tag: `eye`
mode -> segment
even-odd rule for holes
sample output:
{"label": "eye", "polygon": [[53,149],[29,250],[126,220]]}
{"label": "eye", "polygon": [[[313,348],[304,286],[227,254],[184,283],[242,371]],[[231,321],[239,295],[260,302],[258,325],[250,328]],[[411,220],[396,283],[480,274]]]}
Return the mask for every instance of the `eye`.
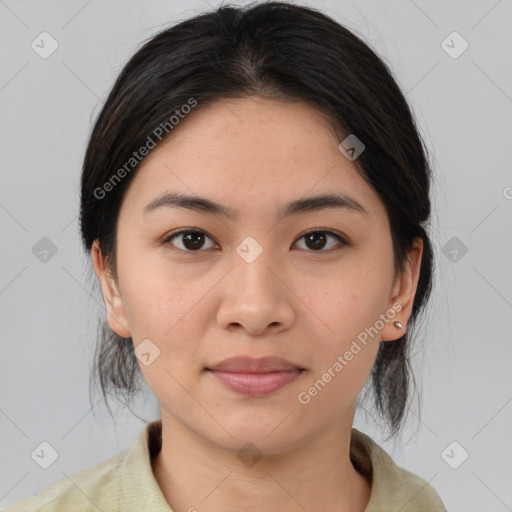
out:
{"label": "eye", "polygon": [[[203,248],[205,239],[213,240],[202,231],[198,230],[182,230],[171,235],[164,240],[164,244],[169,243],[176,238],[180,237],[182,238],[181,247],[177,248],[185,252],[198,252],[199,249]],[[206,247],[207,249],[213,247]]]}
{"label": "eye", "polygon": [[[337,233],[326,230],[314,230],[305,234],[298,238],[299,242],[303,238],[307,248],[311,249],[311,252],[334,252],[340,250],[343,246],[347,246],[351,245],[344,237]],[[205,240],[209,240],[213,242],[213,239],[204,232],[200,230],[194,230],[189,229],[182,230],[172,234],[164,240],[163,244],[171,243],[180,250],[184,252],[199,252],[203,249],[210,249],[219,246],[212,242],[209,246],[205,245]],[[335,248],[337,244],[332,245],[323,251],[328,244],[329,238],[338,242],[342,247]],[[174,244],[173,239],[181,239],[180,244]]]}
{"label": "eye", "polygon": [[[334,252],[340,250],[344,246],[349,246],[350,244],[344,237],[339,234],[326,230],[314,230],[302,235],[298,240],[304,239],[306,246],[312,250],[312,252]],[[332,245],[326,250],[321,250],[326,247],[328,238],[336,240],[342,247],[335,248],[336,244],[334,244],[335,249]]]}

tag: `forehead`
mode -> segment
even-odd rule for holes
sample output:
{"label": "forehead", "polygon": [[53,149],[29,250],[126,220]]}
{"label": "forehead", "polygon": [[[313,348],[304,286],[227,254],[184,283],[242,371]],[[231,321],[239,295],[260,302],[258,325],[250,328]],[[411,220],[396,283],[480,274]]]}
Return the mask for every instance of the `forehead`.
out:
{"label": "forehead", "polygon": [[358,172],[353,162],[349,161],[338,149],[340,141],[332,123],[322,112],[303,102],[286,102],[257,98],[222,99],[204,107],[200,105],[176,126],[167,138],[148,154],[141,163],[123,201],[136,206],[140,210],[162,193],[170,190],[186,194],[205,196],[238,212],[259,202],[260,206],[286,202],[304,196],[337,191],[354,197],[370,212],[378,213],[384,209],[377,196]]}

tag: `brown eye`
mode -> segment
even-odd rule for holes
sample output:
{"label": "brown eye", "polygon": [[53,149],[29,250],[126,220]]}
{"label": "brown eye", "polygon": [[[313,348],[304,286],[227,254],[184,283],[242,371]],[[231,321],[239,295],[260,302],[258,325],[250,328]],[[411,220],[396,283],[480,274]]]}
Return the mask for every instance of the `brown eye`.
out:
{"label": "brown eye", "polygon": [[[211,238],[202,231],[196,230],[184,230],[173,234],[166,239],[163,243],[170,243],[176,238],[181,237],[181,246],[171,243],[174,245],[179,249],[188,252],[198,252],[202,249],[204,249],[205,241],[207,239],[211,240]],[[210,248],[215,247],[215,243],[210,247],[206,247],[207,249]]]}
{"label": "brown eye", "polygon": [[300,237],[299,240],[304,239],[307,248],[314,252],[328,252],[332,250],[337,250],[341,247],[336,248],[336,244],[332,245],[332,243],[326,250],[322,250],[328,245],[329,238],[334,239],[343,246],[348,246],[349,244],[342,236],[330,231],[315,230],[317,231],[311,231]]}
{"label": "brown eye", "polygon": [[[183,252],[200,252],[203,250],[218,247],[206,233],[200,230],[193,230],[187,229],[172,234],[164,240],[165,245],[169,243]],[[340,235],[331,231],[323,230],[314,230],[303,235],[297,240],[304,240],[306,246],[306,250],[310,252],[334,252],[350,244],[347,240]],[[211,241],[209,247],[207,240]],[[176,238],[179,242],[173,242]]]}

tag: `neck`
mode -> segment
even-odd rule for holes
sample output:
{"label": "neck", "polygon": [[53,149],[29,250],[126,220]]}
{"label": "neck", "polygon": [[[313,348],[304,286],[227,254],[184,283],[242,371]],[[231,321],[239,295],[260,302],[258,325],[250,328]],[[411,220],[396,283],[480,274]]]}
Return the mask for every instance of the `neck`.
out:
{"label": "neck", "polygon": [[256,455],[243,458],[237,452],[215,444],[189,430],[171,416],[162,417],[162,448],[152,462],[154,474],[165,498],[173,510],[192,512],[206,509],[210,512],[219,512],[231,509],[235,502],[244,508],[244,512],[279,510],[285,512],[303,509],[312,512],[364,512],[370,496],[371,487],[368,481],[356,471],[350,460],[350,445],[351,423],[334,425],[330,430],[286,452]]}

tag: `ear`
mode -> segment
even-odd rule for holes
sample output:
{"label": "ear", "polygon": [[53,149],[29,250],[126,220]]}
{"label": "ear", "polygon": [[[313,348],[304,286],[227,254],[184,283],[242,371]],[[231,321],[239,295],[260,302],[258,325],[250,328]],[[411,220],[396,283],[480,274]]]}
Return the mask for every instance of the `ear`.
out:
{"label": "ear", "polygon": [[[401,338],[406,332],[408,320],[411,314],[420,274],[420,269],[423,250],[423,239],[419,237],[414,239],[412,247],[408,254],[408,258],[404,270],[396,278],[394,283],[388,311],[396,311],[395,315],[391,320],[391,315],[387,314],[390,319],[385,325],[381,332],[381,341],[392,341]],[[399,321],[403,326],[403,328],[397,328],[393,323]]]}
{"label": "ear", "polygon": [[123,301],[117,285],[116,281],[109,270],[106,265],[105,259],[102,253],[97,240],[95,240],[91,249],[91,256],[95,272],[101,284],[103,297],[107,312],[107,321],[109,326],[115,333],[124,338],[129,338],[131,334],[125,312]]}

